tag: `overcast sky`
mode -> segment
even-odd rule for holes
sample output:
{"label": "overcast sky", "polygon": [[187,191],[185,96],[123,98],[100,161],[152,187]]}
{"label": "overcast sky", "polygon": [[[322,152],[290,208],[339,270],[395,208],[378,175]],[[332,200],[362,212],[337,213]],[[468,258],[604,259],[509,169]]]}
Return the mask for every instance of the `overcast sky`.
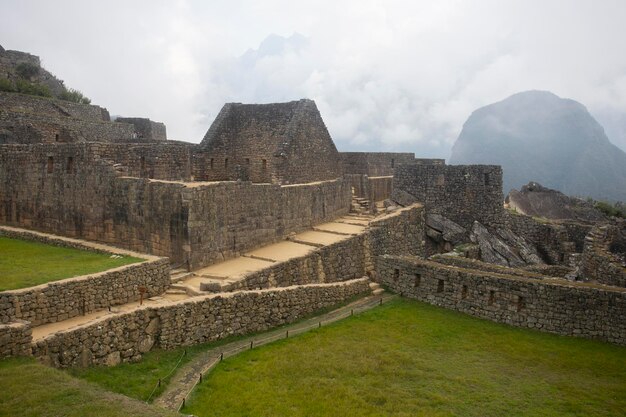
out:
{"label": "overcast sky", "polygon": [[167,123],[168,138],[198,143],[225,102],[261,103],[293,100],[305,97],[315,100],[339,150],[411,151],[422,157],[449,157],[451,147],[471,111],[520,91],[538,88],[580,101],[604,124],[611,141],[626,150],[626,0],[542,0],[324,1],[85,1],[59,1],[0,0],[0,43],[4,48],[26,51],[40,56],[45,67],[115,115],[142,116]]}

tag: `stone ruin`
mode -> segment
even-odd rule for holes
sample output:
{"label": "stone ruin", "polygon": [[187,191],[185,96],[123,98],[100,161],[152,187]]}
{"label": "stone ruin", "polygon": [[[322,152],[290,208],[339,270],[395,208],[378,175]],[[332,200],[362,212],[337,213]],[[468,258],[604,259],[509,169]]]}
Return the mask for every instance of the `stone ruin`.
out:
{"label": "stone ruin", "polygon": [[[338,152],[313,100],[268,104],[226,103],[200,144],[166,140],[165,125],[140,118],[111,118],[103,107],[10,93],[0,93],[0,234],[114,253],[135,253],[147,260],[119,271],[58,281],[39,287],[0,292],[0,356],[31,354],[54,366],[109,364],[136,360],[153,347],[173,348],[266,329],[368,291],[380,282],[403,295],[513,325],[626,344],[626,286],[624,258],[624,224],[606,219],[575,218],[549,222],[503,208],[502,168],[490,165],[449,166],[439,159],[416,159],[413,153]],[[73,329],[47,334],[45,325],[113,307],[113,313]],[[147,288],[155,304],[127,310],[126,304],[139,299],[139,287]],[[0,50],[0,62],[11,66],[7,52]],[[117,336],[105,338],[102,328]],[[232,271],[220,276],[220,268]]]}

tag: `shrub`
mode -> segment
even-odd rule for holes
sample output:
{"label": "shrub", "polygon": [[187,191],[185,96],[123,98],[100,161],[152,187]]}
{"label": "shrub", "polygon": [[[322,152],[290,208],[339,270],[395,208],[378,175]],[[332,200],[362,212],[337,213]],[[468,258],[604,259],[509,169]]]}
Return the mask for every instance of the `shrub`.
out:
{"label": "shrub", "polygon": [[63,91],[59,96],[60,99],[76,103],[83,104],[90,104],[91,100],[83,95],[79,90],[71,89]]}
{"label": "shrub", "polygon": [[39,74],[40,69],[41,68],[37,66],[30,63],[24,62],[25,63],[21,63],[16,66],[16,71],[19,76],[24,79],[29,79],[34,76],[38,74]]}
{"label": "shrub", "polygon": [[52,97],[50,91],[47,86],[38,84],[31,83],[25,80],[16,80],[16,91],[23,94],[33,95],[45,97]]}
{"label": "shrub", "polygon": [[14,92],[16,91],[15,87],[12,82],[8,79],[4,78],[0,78],[0,91],[9,92]]}
{"label": "shrub", "polygon": [[617,217],[626,218],[626,209],[620,204],[612,204],[608,202],[604,201],[597,201],[595,204],[595,208],[607,215]]}

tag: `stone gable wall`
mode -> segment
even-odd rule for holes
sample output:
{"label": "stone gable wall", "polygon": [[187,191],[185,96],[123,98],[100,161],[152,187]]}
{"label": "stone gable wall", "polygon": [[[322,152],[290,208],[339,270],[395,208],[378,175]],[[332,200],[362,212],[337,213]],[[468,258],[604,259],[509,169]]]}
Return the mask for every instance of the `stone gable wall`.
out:
{"label": "stone gable wall", "polygon": [[308,100],[301,100],[296,102],[255,105],[231,103],[225,105],[209,129],[199,147],[208,154],[198,158],[205,168],[197,172],[197,179],[212,181],[224,181],[247,180],[257,183],[293,184],[336,179],[342,175],[338,153],[314,103]]}
{"label": "stone gable wall", "polygon": [[463,165],[455,166],[424,164],[414,164],[410,165],[400,165],[395,171],[394,175],[392,199],[404,205],[421,202],[429,212],[440,214],[446,217],[470,231],[474,221],[478,221],[484,225],[495,226],[502,226],[504,222],[504,216],[502,186],[502,170],[500,166],[490,165]]}
{"label": "stone gable wall", "polygon": [[597,339],[626,346],[626,291],[618,291],[611,287],[585,285],[552,278],[540,280],[445,266],[416,258],[382,256],[377,258],[378,281],[404,296],[497,322],[558,334]]}
{"label": "stone gable wall", "polygon": [[112,365],[122,362],[132,362],[140,360],[143,354],[154,348],[170,349],[218,340],[234,335],[240,335],[264,331],[274,327],[293,322],[320,309],[332,306],[369,291],[368,279],[359,279],[340,283],[308,285],[269,290],[237,292],[226,295],[209,295],[158,307],[145,307],[131,312],[108,317],[68,331],[55,333],[35,343],[31,354],[54,367],[85,366],[105,364]]}

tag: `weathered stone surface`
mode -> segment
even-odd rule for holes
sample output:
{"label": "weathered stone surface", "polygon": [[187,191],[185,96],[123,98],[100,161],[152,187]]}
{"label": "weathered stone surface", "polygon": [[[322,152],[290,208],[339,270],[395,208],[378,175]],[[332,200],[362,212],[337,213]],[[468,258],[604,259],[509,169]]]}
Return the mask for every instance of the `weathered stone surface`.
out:
{"label": "weathered stone surface", "polygon": [[[29,288],[0,292],[0,323],[8,323],[18,319],[27,320],[33,325],[38,325],[60,321],[97,310],[138,300],[140,296],[138,287],[144,285],[147,289],[146,296],[160,295],[170,286],[169,263],[166,258],[157,258],[152,260],[120,267],[108,271],[56,281]],[[1,229],[0,235],[45,241],[43,237],[28,232],[18,233],[10,233],[5,229]],[[56,240],[52,243],[48,238],[48,243],[85,249],[86,247],[78,244],[72,245],[71,242]]]}
{"label": "weathered stone surface", "polygon": [[394,174],[392,200],[404,205],[411,204],[418,202],[424,204],[428,213],[440,214],[451,220],[467,230],[471,229],[474,221],[494,227],[504,224],[503,212],[502,177],[502,171],[499,166],[489,165],[453,166],[433,164],[410,164],[397,167]]}
{"label": "weathered stone surface", "polygon": [[427,232],[433,238],[438,241],[443,241],[450,242],[453,246],[468,240],[468,234],[467,230],[452,221],[437,213],[429,213],[426,217],[426,226],[428,227]]}
{"label": "weathered stone surface", "polygon": [[590,286],[555,278],[538,279],[503,273],[486,272],[447,266],[413,257],[382,256],[377,258],[377,281],[408,297],[498,322],[565,335],[598,339],[626,346],[626,290],[608,286]]}
{"label": "weathered stone surface", "polygon": [[299,100],[285,103],[255,104],[227,103],[222,109],[209,129],[200,145],[210,156],[204,179],[213,181],[236,180],[241,178],[237,174],[237,170],[244,170],[252,182],[291,184],[335,179],[343,175],[340,157],[315,104],[312,100]]}
{"label": "weathered stone surface", "polygon": [[480,256],[483,261],[500,265],[509,266],[515,266],[513,267],[524,265],[525,263],[504,241],[490,233],[487,228],[478,222],[475,222],[470,236],[472,242],[477,243],[480,247]]}
{"label": "weathered stone surface", "polygon": [[613,224],[598,225],[594,227],[585,239],[584,247],[581,258],[577,279],[586,280],[594,280],[604,284],[626,287],[626,221],[622,220],[618,220]]}
{"label": "weathered stone surface", "polygon": [[531,182],[521,187],[520,191],[512,189],[507,196],[506,201],[511,208],[522,214],[530,216],[558,220],[572,220],[592,222],[605,220],[605,216],[599,211],[593,207],[593,204],[579,198],[571,197],[567,196],[559,191],[547,188],[535,182]]}
{"label": "weathered stone surface", "polygon": [[85,363],[84,346],[91,346],[92,364],[113,366],[121,362],[134,362],[141,359],[141,354],[155,347],[169,349],[217,340],[230,336],[262,331],[297,320],[319,309],[331,306],[370,291],[368,279],[363,278],[344,282],[288,287],[280,289],[238,292],[225,295],[210,295],[159,307],[146,307],[133,311],[103,318],[84,326],[55,333],[37,342],[33,347],[33,355],[52,366],[59,367],[80,366]]}

